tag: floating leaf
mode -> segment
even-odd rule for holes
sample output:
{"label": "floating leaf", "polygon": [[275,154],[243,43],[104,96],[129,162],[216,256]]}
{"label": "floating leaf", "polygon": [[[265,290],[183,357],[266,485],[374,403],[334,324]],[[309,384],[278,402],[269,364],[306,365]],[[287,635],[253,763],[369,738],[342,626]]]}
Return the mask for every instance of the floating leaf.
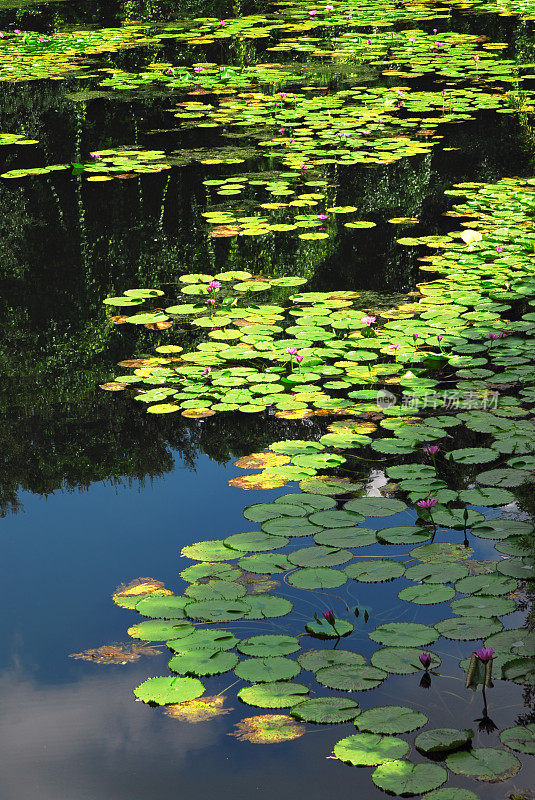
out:
{"label": "floating leaf", "polygon": [[526,754],[535,755],[535,724],[532,723],[527,725],[517,726],[504,730],[499,734],[501,742],[512,750]]}
{"label": "floating leaf", "polygon": [[[415,673],[422,670],[422,665],[419,658],[422,651],[418,648],[400,647],[387,647],[374,652],[371,658],[371,663],[375,666],[390,673],[403,675]],[[441,663],[441,659],[436,655],[431,653],[431,669],[436,669]]]}
{"label": "floating leaf", "polygon": [[297,651],[300,647],[298,639],[289,635],[275,634],[269,634],[255,636],[248,639],[241,640],[238,644],[238,651],[246,655],[257,657],[271,657],[288,655]]}
{"label": "floating leaf", "polygon": [[205,696],[200,699],[187,701],[183,703],[167,705],[164,710],[166,715],[175,719],[190,723],[194,723],[212,720],[216,717],[227,714],[234,709],[227,709],[223,708],[225,697],[220,694],[215,696]]}
{"label": "floating leaf", "polygon": [[368,561],[358,561],[353,563],[343,569],[349,577],[358,581],[370,583],[386,581],[401,577],[405,571],[404,565],[390,559],[376,559]]}
{"label": "floating leaf", "polygon": [[238,697],[245,703],[262,708],[275,708],[292,707],[305,695],[309,693],[309,688],[301,684],[287,681],[281,681],[255,685],[241,689],[238,693]]}
{"label": "floating leaf", "polygon": [[194,650],[176,655],[169,661],[169,669],[182,675],[190,674],[198,676],[206,676],[220,674],[228,671],[234,668],[238,662],[238,656],[234,653],[221,650],[216,650],[194,649]]}
{"label": "floating leaf", "polygon": [[159,619],[141,622],[130,627],[127,632],[132,638],[148,641],[166,641],[169,639],[177,639],[185,637],[191,634],[195,630],[193,626],[187,623],[178,623]]}
{"label": "floating leaf", "polygon": [[359,665],[363,665],[367,662],[362,655],[351,651],[322,649],[323,650],[309,650],[299,656],[297,660],[301,665],[303,669],[315,672],[325,667],[343,664]]}
{"label": "floating leaf", "polygon": [[307,722],[326,724],[336,724],[352,720],[361,712],[358,703],[342,697],[324,697],[322,698],[312,699],[301,702],[291,709],[291,714],[301,720]]}
{"label": "floating leaf", "polygon": [[136,697],[144,702],[153,703],[161,705],[180,703],[195,699],[203,694],[205,690],[204,686],[198,679],[192,678],[184,678],[173,676],[168,677],[160,677],[150,678],[134,689],[134,693]]}
{"label": "floating leaf", "polygon": [[377,767],[372,774],[372,780],[379,788],[397,795],[407,795],[411,796],[423,793],[440,786],[447,780],[447,771],[439,765],[431,764],[414,764],[408,761],[397,760],[385,763]]}
{"label": "floating leaf", "polygon": [[432,627],[419,623],[387,623],[378,627],[372,632],[369,635],[372,640],[389,647],[424,647],[434,642],[438,637],[437,631]]}
{"label": "floating leaf", "polygon": [[364,691],[375,688],[383,682],[388,674],[381,669],[367,665],[343,664],[333,666],[325,667],[316,672],[316,680],[321,684],[330,688],[346,691]]}
{"label": "floating leaf", "polygon": [[503,627],[502,623],[497,619],[471,616],[471,617],[448,618],[436,623],[434,627],[443,636],[449,639],[465,641],[485,638],[491,634],[500,631]]}
{"label": "floating leaf", "polygon": [[507,780],[518,772],[521,765],[517,758],[507,751],[494,748],[475,748],[469,751],[461,751],[450,754],[446,759],[447,766],[452,772],[470,777],[481,781],[495,782]]}
{"label": "floating leaf", "polygon": [[293,572],[288,578],[288,583],[298,588],[307,589],[315,589],[336,588],[347,582],[347,575],[342,571],[324,567],[317,568],[309,568],[299,569]]}
{"label": "floating leaf", "polygon": [[336,618],[333,624],[329,623],[326,619],[319,619],[305,623],[305,628],[308,633],[319,638],[338,638],[346,636],[352,632],[354,627],[351,623],[343,619]]}
{"label": "floating leaf", "polygon": [[299,737],[305,733],[305,727],[296,723],[292,717],[285,715],[281,715],[269,714],[246,718],[237,723],[235,733],[231,734],[241,741],[248,741],[254,744],[269,744],[290,741]]}
{"label": "floating leaf", "polygon": [[377,735],[372,733],[362,733],[349,736],[337,742],[334,746],[334,754],[340,761],[357,766],[374,766],[399,759],[408,753],[410,747],[408,743],[398,737]]}
{"label": "floating leaf", "polygon": [[458,749],[465,746],[470,743],[474,733],[472,730],[466,729],[460,730],[452,728],[436,728],[438,729],[428,730],[418,735],[415,740],[415,747],[426,755],[431,754],[433,755]]}
{"label": "floating leaf", "polygon": [[235,674],[244,680],[259,683],[288,680],[298,675],[301,670],[300,666],[296,661],[280,656],[274,656],[264,658],[252,658],[241,661],[235,669]]}

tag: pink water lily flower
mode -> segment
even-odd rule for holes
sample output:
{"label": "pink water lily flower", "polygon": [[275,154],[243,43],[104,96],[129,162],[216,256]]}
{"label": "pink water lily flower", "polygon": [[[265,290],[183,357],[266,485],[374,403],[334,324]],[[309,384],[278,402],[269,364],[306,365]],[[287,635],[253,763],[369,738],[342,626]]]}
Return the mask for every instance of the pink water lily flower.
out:
{"label": "pink water lily flower", "polygon": [[503,251],[503,246],[499,245],[496,246],[496,251],[499,253]]}
{"label": "pink water lily flower", "polygon": [[423,667],[427,670],[431,664],[431,654],[426,652],[422,652],[419,656],[419,659]]}
{"label": "pink water lily flower", "polygon": [[221,282],[220,282],[216,280],[213,280],[208,283],[208,289],[209,291],[218,289],[222,286]]}
{"label": "pink water lily flower", "polygon": [[430,445],[423,448],[425,453],[429,455],[434,455],[440,450],[439,446],[435,445]]}
{"label": "pink water lily flower", "polygon": [[423,499],[419,501],[417,501],[416,505],[421,508],[424,509],[429,509],[434,507],[438,502],[438,500],[434,498],[426,498],[428,499]]}
{"label": "pink water lily flower", "polygon": [[20,34],[21,32],[21,30],[19,29],[14,29],[14,33],[16,34]]}
{"label": "pink water lily flower", "polygon": [[226,21],[224,20],[220,20],[219,23],[220,26],[224,26],[226,25]]}
{"label": "pink water lily flower", "polygon": [[491,648],[486,648],[484,647],[474,651],[474,655],[481,661],[485,663],[489,661],[493,658],[495,650]]}
{"label": "pink water lily flower", "polygon": [[194,69],[195,72],[202,72],[204,71],[204,67],[200,66],[195,66]]}
{"label": "pink water lily flower", "polygon": [[296,355],[295,358],[298,363],[300,363],[302,361],[304,357],[301,355]]}
{"label": "pink water lily flower", "polygon": [[374,316],[365,316],[361,318],[361,322],[367,325],[371,325],[376,322],[376,317]]}
{"label": "pink water lily flower", "polygon": [[208,367],[201,371],[201,375],[206,375],[210,373],[212,368]]}
{"label": "pink water lily flower", "polygon": [[332,5],[326,5],[325,7],[325,11],[332,11],[334,10],[334,6]]}
{"label": "pink water lily flower", "polygon": [[286,349],[286,353],[291,355],[295,355],[298,351],[297,352],[297,348],[293,347],[289,347],[287,348]]}
{"label": "pink water lily flower", "polygon": [[318,219],[324,220],[328,219],[328,215],[324,214],[319,214],[318,217]]}
{"label": "pink water lily flower", "polygon": [[331,609],[328,610],[323,612],[323,616],[329,624],[334,625],[335,621],[335,618],[334,611]]}
{"label": "pink water lily flower", "polygon": [[206,302],[206,304],[214,306],[213,305],[215,304],[215,300],[213,299],[207,299]]}

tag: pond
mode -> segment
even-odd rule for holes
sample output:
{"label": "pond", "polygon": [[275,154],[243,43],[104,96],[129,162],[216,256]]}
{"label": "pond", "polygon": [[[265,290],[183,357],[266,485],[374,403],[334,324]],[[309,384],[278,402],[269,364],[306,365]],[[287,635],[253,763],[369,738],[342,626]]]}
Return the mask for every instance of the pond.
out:
{"label": "pond", "polygon": [[354,797],[413,796],[430,800],[533,799],[535,739],[533,570],[535,349],[535,88],[532,2],[350,0],[329,3],[210,0],[4,1],[0,3],[0,169],[3,409],[0,498],[5,595],[0,714],[1,800],[150,800],[178,792],[188,798]]}

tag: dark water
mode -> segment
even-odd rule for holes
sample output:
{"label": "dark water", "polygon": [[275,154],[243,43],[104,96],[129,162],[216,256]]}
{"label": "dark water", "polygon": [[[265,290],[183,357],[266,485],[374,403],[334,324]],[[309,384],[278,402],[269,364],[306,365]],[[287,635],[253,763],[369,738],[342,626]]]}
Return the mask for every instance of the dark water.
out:
{"label": "dark water", "polygon": [[[287,491],[245,493],[227,486],[228,479],[243,472],[232,466],[233,457],[259,450],[294,428],[282,420],[223,415],[201,422],[147,416],[137,405],[98,390],[98,384],[113,377],[116,360],[153,349],[158,334],[106,327],[102,298],[130,286],[169,286],[185,271],[204,271],[211,253],[199,216],[204,197],[199,167],[189,166],[161,174],[95,185],[62,174],[0,183],[0,307],[2,312],[0,405],[3,413],[0,443],[2,642],[0,677],[0,800],[145,800],[175,796],[191,798],[293,798],[304,793],[312,800],[380,796],[366,773],[326,758],[336,740],[355,731],[353,725],[312,727],[302,738],[280,745],[258,746],[227,736],[244,712],[236,699],[231,714],[195,725],[175,722],[158,710],[134,701],[131,687],[166,669],[166,654],[124,666],[102,666],[68,658],[68,654],[126,639],[135,614],[116,608],[109,596],[120,582],[149,575],[181,589],[179,548],[193,541],[227,536],[250,528],[241,515],[244,506]],[[26,148],[2,147],[2,171],[28,165],[68,162],[91,150],[127,143],[179,151],[194,144],[174,129],[166,97],[71,100],[85,83],[71,79],[0,85],[0,131],[14,131],[13,120],[40,144]],[[452,203],[442,192],[458,180],[483,180],[532,172],[533,144],[513,118],[482,113],[473,121],[444,128],[442,146],[461,148],[406,160],[390,167],[348,172],[342,200],[362,208],[362,218],[380,221],[399,213],[419,215],[418,233],[434,233],[452,226],[441,215]],[[358,249],[342,231],[335,248],[314,263],[309,289],[367,289],[383,293],[407,293],[418,279],[415,258],[394,245],[397,233],[383,222],[372,232],[362,232]],[[433,726],[462,726],[481,716],[481,697],[467,698],[455,664],[470,653],[470,643],[442,642],[443,674],[452,676],[426,692],[415,683],[391,676],[386,687],[374,691],[370,705],[401,702],[426,711]],[[59,24],[115,24],[123,18],[172,17],[173,3],[152,6],[64,2],[41,6],[33,3],[0,4],[1,25],[47,31]],[[290,245],[268,254],[251,242],[236,254],[219,241],[214,254],[221,269],[260,265],[298,275],[309,269]],[[370,606],[370,628],[390,620],[409,620],[410,610],[399,611],[395,587],[340,589],[349,605]],[[499,728],[533,720],[533,698],[522,687],[503,683],[493,691],[489,712]],[[295,633],[321,602],[285,585],[278,590],[296,602]],[[478,24],[495,38],[523,39],[523,26],[487,18]],[[237,623],[241,635],[287,630],[286,622]],[[534,765],[527,763],[506,790],[522,792],[535,782]],[[150,59],[150,53],[126,53],[110,56],[112,63],[130,68]],[[436,607],[419,611],[418,622],[435,622],[443,615]],[[480,796],[504,798],[504,785],[484,785]],[[496,747],[497,735],[481,733],[474,742]],[[478,558],[492,558],[492,544],[479,543]],[[214,681],[217,693],[233,682],[228,674]],[[367,656],[370,643],[361,631],[358,648]],[[523,624],[521,613],[507,619],[511,626]],[[474,787],[458,776],[453,785]],[[529,52],[529,36],[519,43]]]}

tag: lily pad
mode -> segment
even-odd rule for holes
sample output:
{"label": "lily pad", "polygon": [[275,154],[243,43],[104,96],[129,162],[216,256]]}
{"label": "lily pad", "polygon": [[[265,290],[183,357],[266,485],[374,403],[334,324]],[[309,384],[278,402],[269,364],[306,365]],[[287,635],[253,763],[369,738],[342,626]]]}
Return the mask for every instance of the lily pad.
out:
{"label": "lily pad", "polygon": [[389,647],[424,647],[432,643],[438,639],[438,633],[434,628],[420,623],[386,623],[376,628],[369,636],[372,640]]}
{"label": "lily pad", "polygon": [[241,661],[235,669],[235,673],[238,677],[251,682],[260,683],[289,680],[299,674],[301,667],[296,661],[280,656],[273,656],[265,658],[252,658]]}
{"label": "lily pad", "polygon": [[153,703],[161,705],[180,703],[192,700],[200,696],[204,693],[205,689],[204,685],[197,679],[188,677],[184,678],[173,676],[161,677],[150,678],[134,689],[134,693],[136,697],[144,702]]}
{"label": "lily pad", "polygon": [[434,764],[416,764],[403,760],[395,760],[379,765],[372,774],[372,780],[379,788],[397,795],[411,796],[423,793],[441,786],[447,780],[447,771],[441,766]]}
{"label": "lily pad", "polygon": [[423,753],[433,755],[445,752],[456,750],[469,744],[474,736],[474,732],[470,729],[439,728],[426,731],[418,735],[415,740],[415,747]]}
{"label": "lily pad", "polygon": [[454,773],[468,776],[477,780],[492,782],[504,781],[510,778],[518,772],[521,766],[519,760],[509,752],[495,748],[475,748],[469,751],[460,751],[449,755],[446,759],[446,765]]}
{"label": "lily pad", "polygon": [[244,703],[262,708],[286,708],[293,707],[304,696],[308,694],[309,688],[302,684],[286,681],[280,681],[254,685],[249,687],[245,687],[238,692],[238,697]]}
{"label": "lily pad", "polygon": [[369,733],[360,733],[345,738],[337,742],[334,747],[334,755],[341,761],[356,766],[374,766],[399,759],[408,753],[410,748],[409,744],[400,738]]}
{"label": "lily pad", "polygon": [[[417,648],[401,647],[388,647],[377,650],[371,657],[371,664],[390,673],[402,675],[415,673],[422,670],[422,664],[420,660],[421,650]],[[441,659],[436,655],[431,653],[431,669],[437,668],[441,663]]]}
{"label": "lily pad", "polygon": [[372,583],[392,580],[401,577],[405,572],[405,568],[403,564],[390,559],[375,559],[368,561],[358,561],[353,563],[344,569],[347,575],[355,580],[368,583]]}
{"label": "lily pad", "polygon": [[393,734],[409,732],[421,727],[427,723],[428,719],[426,715],[411,708],[402,706],[392,705],[369,709],[363,712],[355,722],[355,725],[362,731],[383,734]]}
{"label": "lily pad", "polygon": [[324,667],[316,672],[316,680],[321,684],[330,688],[346,691],[364,691],[375,688],[379,685],[387,678],[388,674],[383,670],[367,665],[342,664],[334,666]]}
{"label": "lily pad", "polygon": [[521,726],[517,726],[504,730],[499,734],[501,742],[512,750],[526,754],[535,755],[535,724],[532,723]]}
{"label": "lily pad", "polygon": [[338,724],[352,720],[361,712],[358,703],[342,697],[322,697],[303,701],[291,709],[291,714],[301,720],[307,722],[311,722],[321,724]]}

